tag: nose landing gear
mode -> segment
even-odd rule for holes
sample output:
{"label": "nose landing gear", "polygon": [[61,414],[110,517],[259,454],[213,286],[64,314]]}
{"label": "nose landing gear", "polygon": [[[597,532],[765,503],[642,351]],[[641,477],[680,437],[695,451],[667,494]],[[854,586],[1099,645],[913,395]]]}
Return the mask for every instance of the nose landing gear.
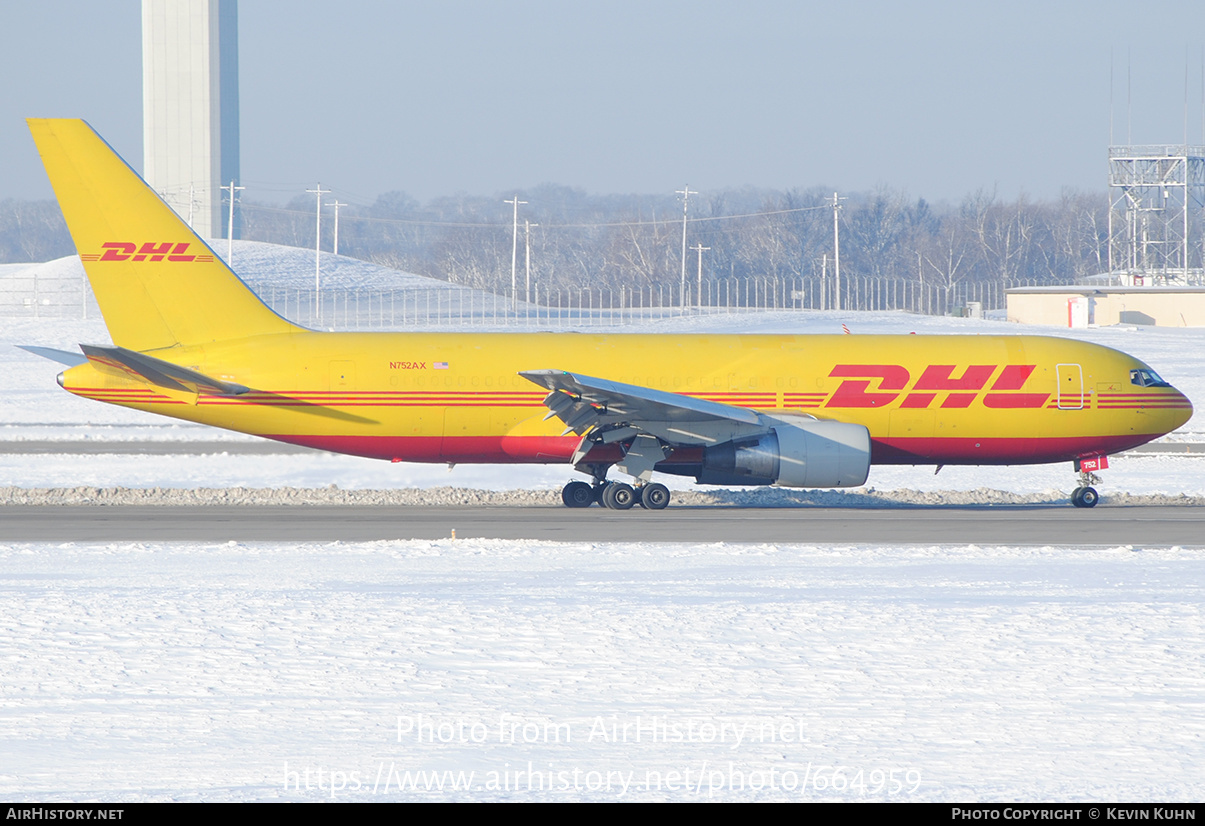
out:
{"label": "nose landing gear", "polygon": [[1107,457],[1101,456],[1095,458],[1075,461],[1075,468],[1078,474],[1079,484],[1071,494],[1071,503],[1078,508],[1093,508],[1099,501],[1099,494],[1092,485],[1101,483],[1101,479],[1092,470],[1108,468]]}
{"label": "nose landing gear", "polygon": [[1091,508],[1095,506],[1099,500],[1099,495],[1095,488],[1088,486],[1076,487],[1071,496],[1071,502],[1075,507],[1084,508]]}

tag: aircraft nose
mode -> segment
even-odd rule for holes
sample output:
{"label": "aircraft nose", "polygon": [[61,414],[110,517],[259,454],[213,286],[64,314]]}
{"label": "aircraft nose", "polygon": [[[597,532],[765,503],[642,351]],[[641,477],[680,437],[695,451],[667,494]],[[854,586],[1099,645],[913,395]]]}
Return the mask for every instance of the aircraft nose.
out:
{"label": "aircraft nose", "polygon": [[1190,400],[1177,390],[1178,398],[1182,406],[1180,409],[1182,415],[1182,419],[1176,426],[1181,426],[1189,420],[1194,414],[1194,408]]}
{"label": "aircraft nose", "polygon": [[1177,390],[1166,401],[1163,406],[1167,417],[1165,425],[1166,432],[1174,431],[1189,421],[1194,413],[1194,408],[1190,400]]}

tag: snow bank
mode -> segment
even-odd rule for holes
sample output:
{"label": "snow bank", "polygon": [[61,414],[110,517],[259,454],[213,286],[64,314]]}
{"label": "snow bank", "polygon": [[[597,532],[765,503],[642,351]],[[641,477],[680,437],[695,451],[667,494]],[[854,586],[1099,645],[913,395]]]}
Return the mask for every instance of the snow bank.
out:
{"label": "snow bank", "polygon": [[[76,486],[55,488],[0,487],[0,505],[229,505],[252,506],[281,505],[313,506],[350,505],[395,506],[532,506],[561,504],[559,490],[489,490],[476,488],[442,487],[377,490],[370,489],[346,490],[333,485],[325,488],[250,488],[239,486],[224,488],[145,488]],[[674,492],[674,506],[739,506],[765,508],[888,508],[967,505],[992,506],[1067,504],[1069,491],[1055,490],[1027,494],[983,488],[965,491],[869,490],[855,491],[762,489],[742,490],[690,490]],[[1205,496],[1182,494],[1149,494],[1111,493],[1101,499],[1109,505],[1205,507]]]}

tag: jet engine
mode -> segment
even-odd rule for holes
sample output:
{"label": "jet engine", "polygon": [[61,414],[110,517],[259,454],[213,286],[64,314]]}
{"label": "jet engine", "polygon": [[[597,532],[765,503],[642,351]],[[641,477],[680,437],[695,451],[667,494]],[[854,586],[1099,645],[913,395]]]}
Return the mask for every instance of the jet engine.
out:
{"label": "jet engine", "polygon": [[707,447],[703,451],[703,459],[697,481],[702,484],[731,485],[773,485],[789,487],[845,487],[861,485],[867,480],[870,462],[870,438],[868,429],[861,425],[830,421],[798,419],[790,423],[780,422],[764,433]]}

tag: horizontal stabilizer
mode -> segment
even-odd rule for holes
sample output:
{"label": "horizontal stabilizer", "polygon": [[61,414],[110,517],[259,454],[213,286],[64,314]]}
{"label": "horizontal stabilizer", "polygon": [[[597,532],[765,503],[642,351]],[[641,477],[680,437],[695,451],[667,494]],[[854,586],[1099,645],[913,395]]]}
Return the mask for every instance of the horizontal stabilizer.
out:
{"label": "horizontal stabilizer", "polygon": [[103,366],[116,367],[160,387],[186,392],[213,395],[239,395],[249,392],[250,388],[239,384],[217,380],[196,371],[120,347],[105,347],[80,344],[81,348],[88,360]]}
{"label": "horizontal stabilizer", "polygon": [[15,345],[19,348],[39,356],[45,358],[70,366],[76,366],[87,361],[87,358],[82,354],[45,347],[28,345]]}

